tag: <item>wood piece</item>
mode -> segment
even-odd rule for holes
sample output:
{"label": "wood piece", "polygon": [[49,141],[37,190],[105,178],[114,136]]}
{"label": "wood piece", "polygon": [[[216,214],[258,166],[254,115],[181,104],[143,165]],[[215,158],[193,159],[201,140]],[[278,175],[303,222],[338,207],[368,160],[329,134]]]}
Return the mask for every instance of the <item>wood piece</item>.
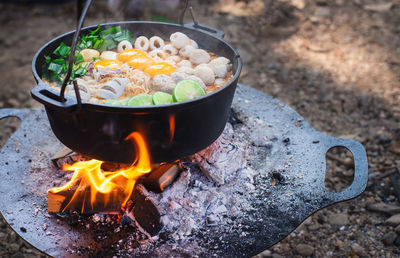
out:
{"label": "wood piece", "polygon": [[74,152],[73,151],[67,147],[65,147],[51,157],[51,160],[56,167],[61,168],[64,163],[67,163],[71,161],[70,157],[68,156],[70,155]]}
{"label": "wood piece", "polygon": [[161,220],[161,216],[159,211],[157,207],[156,201],[150,197],[148,192],[144,186],[140,184],[137,184],[131,199],[132,199],[134,205],[132,210],[128,212],[128,216],[136,221],[138,227],[143,231],[151,235],[152,236],[156,235],[160,232],[163,227]]}
{"label": "wood piece", "polygon": [[115,212],[119,212],[121,208],[122,204],[121,203],[123,199],[122,191],[120,189],[116,189],[108,195],[108,197],[103,194],[99,193],[96,196],[96,202],[91,206],[90,199],[90,188],[82,189],[78,194],[79,195],[70,205],[69,203],[75,193],[75,189],[70,189],[57,193],[55,193],[48,191],[48,213],[58,213],[71,212],[76,211],[82,214],[106,213]]}
{"label": "wood piece", "polygon": [[52,161],[55,161],[59,159],[67,156],[72,153],[73,153],[73,151],[67,147],[65,147],[57,153],[52,157],[51,158]]}
{"label": "wood piece", "polygon": [[66,198],[65,196],[52,193],[53,192],[48,192],[48,212],[52,213],[56,213],[62,210],[62,206]]}
{"label": "wood piece", "polygon": [[159,193],[161,192],[173,182],[181,170],[177,164],[173,163],[169,163],[169,164],[160,165],[159,167],[147,175],[142,178],[142,182],[141,182],[148,190]]}

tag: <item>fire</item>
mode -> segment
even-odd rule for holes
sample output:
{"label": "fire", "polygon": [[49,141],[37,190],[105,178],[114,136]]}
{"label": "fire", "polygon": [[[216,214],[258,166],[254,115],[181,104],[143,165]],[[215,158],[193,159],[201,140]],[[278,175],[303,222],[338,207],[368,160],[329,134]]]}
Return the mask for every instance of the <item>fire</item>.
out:
{"label": "fire", "polygon": [[[105,207],[112,201],[113,206],[117,205],[121,207],[125,206],[127,202],[130,198],[137,180],[141,176],[151,171],[151,167],[150,158],[144,138],[137,132],[133,132],[125,139],[134,141],[137,148],[137,160],[128,168],[115,171],[104,171],[101,169],[102,161],[96,160],[83,161],[77,162],[72,165],[64,164],[62,169],[74,172],[70,181],[63,186],[50,189],[49,193],[62,195],[75,190],[69,202],[61,211],[64,212],[67,210],[80,210],[82,214],[87,209],[93,210],[95,206],[98,207],[99,203]],[[85,206],[90,205],[90,207]]]}

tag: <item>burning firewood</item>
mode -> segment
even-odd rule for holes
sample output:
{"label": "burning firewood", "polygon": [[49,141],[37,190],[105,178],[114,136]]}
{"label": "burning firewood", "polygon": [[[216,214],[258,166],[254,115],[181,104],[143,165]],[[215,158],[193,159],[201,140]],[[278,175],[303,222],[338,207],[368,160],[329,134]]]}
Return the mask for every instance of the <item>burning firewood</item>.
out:
{"label": "burning firewood", "polygon": [[136,226],[143,232],[148,234],[151,236],[158,234],[163,227],[161,220],[161,216],[159,211],[159,207],[154,199],[150,197],[148,192],[144,186],[139,183],[135,188],[135,190],[132,196],[133,208],[127,211],[126,215],[130,218],[136,222]]}
{"label": "burning firewood", "polygon": [[[48,213],[58,213],[71,212],[76,211],[82,214],[107,213],[117,213],[121,210],[122,202],[121,204],[122,194],[122,190],[117,189],[106,195],[97,194],[95,202],[91,203],[90,197],[91,193],[89,188],[87,188],[82,190],[70,189],[66,191],[55,193],[48,191]],[[73,196],[82,196],[74,201]]]}

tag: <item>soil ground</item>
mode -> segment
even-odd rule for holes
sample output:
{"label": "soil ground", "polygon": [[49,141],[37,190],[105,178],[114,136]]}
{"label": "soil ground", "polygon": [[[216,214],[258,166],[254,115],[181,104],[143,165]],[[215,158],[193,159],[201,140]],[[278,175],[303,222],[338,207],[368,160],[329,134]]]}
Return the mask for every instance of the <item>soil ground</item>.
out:
{"label": "soil ground", "polygon": [[[385,222],[399,205],[399,200],[387,173],[393,171],[393,175],[398,176],[400,145],[400,1],[344,0],[327,1],[323,0],[253,0],[245,1],[221,0],[217,1],[193,1],[195,10],[200,23],[223,29],[226,34],[225,39],[238,49],[244,62],[241,82],[263,91],[281,100],[299,112],[314,128],[333,136],[356,139],[364,145],[368,154],[370,180],[366,192],[356,199],[321,210],[308,219],[295,231],[281,242],[259,256],[288,257],[304,256],[325,257],[398,257],[400,253],[399,221],[392,224]],[[33,3],[29,1],[24,3],[0,3],[0,104],[0,108],[22,108],[41,106],[30,98],[29,91],[35,84],[31,73],[31,63],[34,53],[47,41],[60,34],[74,29],[75,17],[73,1],[60,4],[50,3]],[[40,254],[18,237],[4,222],[0,222],[0,257],[23,257],[40,256]],[[327,178],[327,185],[337,190],[351,183],[352,171],[346,168],[350,163],[345,162],[329,162],[329,172],[334,176]],[[105,1],[96,1],[87,18],[86,25],[125,19],[108,11]],[[0,147],[16,127],[17,121],[10,119],[0,121]],[[381,205],[378,211],[371,211],[373,204]],[[177,16],[171,15],[170,19],[177,20]]]}

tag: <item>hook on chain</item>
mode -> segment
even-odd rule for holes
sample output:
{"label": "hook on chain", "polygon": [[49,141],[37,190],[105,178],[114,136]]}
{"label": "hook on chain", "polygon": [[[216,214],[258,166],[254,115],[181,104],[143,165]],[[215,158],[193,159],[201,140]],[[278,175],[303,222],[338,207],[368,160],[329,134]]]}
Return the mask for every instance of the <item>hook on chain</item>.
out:
{"label": "hook on chain", "polygon": [[[181,13],[180,18],[180,24],[183,25],[184,25],[184,18],[187,8],[188,10],[189,0],[185,0],[184,7]],[[192,5],[191,7],[190,5],[189,10],[189,11],[191,15],[193,22],[195,25],[196,27],[198,24]]]}

